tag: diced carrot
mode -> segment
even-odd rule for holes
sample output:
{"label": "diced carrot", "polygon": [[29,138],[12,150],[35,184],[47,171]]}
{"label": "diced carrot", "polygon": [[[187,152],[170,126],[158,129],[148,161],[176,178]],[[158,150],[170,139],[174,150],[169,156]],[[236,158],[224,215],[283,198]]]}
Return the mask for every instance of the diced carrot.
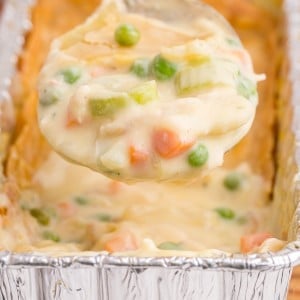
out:
{"label": "diced carrot", "polygon": [[192,143],[184,143],[181,141],[176,133],[168,129],[158,129],[156,130],[155,130],[152,137],[153,145],[154,148],[157,153],[162,157],[168,159],[175,157],[183,153],[189,149],[194,144]]}
{"label": "diced carrot", "polygon": [[76,127],[80,125],[80,122],[74,117],[70,111],[69,109],[67,112],[66,123],[67,124],[65,124],[67,128],[69,128]]}
{"label": "diced carrot", "polygon": [[112,252],[128,251],[137,249],[138,247],[137,242],[135,237],[132,233],[128,231],[123,231],[125,232],[120,232],[114,236],[110,239],[106,241],[103,248],[105,251]]}
{"label": "diced carrot", "polygon": [[59,214],[63,217],[69,217],[73,216],[76,212],[76,207],[70,202],[62,202],[58,204],[58,206]]}
{"label": "diced carrot", "polygon": [[78,127],[80,124],[77,120],[73,119],[67,119],[66,126],[68,128]]}
{"label": "diced carrot", "polygon": [[118,181],[114,180],[111,180],[108,185],[108,190],[109,194],[113,195],[119,192],[121,188],[122,183]]}
{"label": "diced carrot", "polygon": [[133,146],[130,146],[129,151],[130,161],[132,165],[137,165],[135,166],[142,165],[149,159],[149,154],[146,152],[142,150],[138,149]]}
{"label": "diced carrot", "polygon": [[240,242],[240,250],[242,253],[246,253],[250,252],[254,250],[258,247],[267,239],[272,237],[272,235],[270,233],[262,232],[261,233],[257,233],[245,235],[241,237]]}

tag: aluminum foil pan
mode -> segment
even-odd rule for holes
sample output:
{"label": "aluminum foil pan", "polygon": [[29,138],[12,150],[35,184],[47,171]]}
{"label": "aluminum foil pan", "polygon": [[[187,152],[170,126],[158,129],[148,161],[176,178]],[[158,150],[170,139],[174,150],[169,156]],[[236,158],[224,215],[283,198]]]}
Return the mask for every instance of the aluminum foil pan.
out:
{"label": "aluminum foil pan", "polygon": [[14,74],[15,66],[18,59],[18,55],[22,49],[24,42],[24,33],[31,28],[31,24],[28,18],[28,7],[33,4],[34,0],[24,0],[20,1],[14,0],[0,0],[0,4],[2,11],[0,14],[0,61],[1,69],[0,73],[1,77],[0,82],[0,101],[8,100],[10,98],[8,90],[11,84],[11,79]]}
{"label": "aluminum foil pan", "polygon": [[5,154],[6,147],[9,141],[9,135],[6,133],[11,129],[14,124],[14,118],[13,107],[9,91],[12,82],[12,78],[15,72],[15,66],[17,62],[19,53],[20,53],[25,40],[24,33],[31,28],[31,24],[28,18],[28,7],[33,4],[34,0],[24,0],[20,1],[16,0],[0,0],[0,77],[0,172],[2,171],[1,167]]}
{"label": "aluminum foil pan", "polygon": [[[280,145],[278,151],[278,169],[274,195],[275,206],[279,215],[285,210],[287,219],[294,215],[294,220],[289,222],[289,245],[283,250],[275,254],[270,253],[249,255],[234,254],[230,257],[206,258],[187,258],[183,257],[161,258],[120,257],[100,254],[85,256],[61,257],[50,257],[37,254],[15,254],[7,252],[0,252],[0,299],[28,299],[32,300],[51,299],[64,299],[137,300],[180,300],[185,299],[189,300],[260,299],[286,299],[288,286],[293,266],[300,264],[300,177],[299,173],[300,157],[300,53],[299,47],[300,29],[300,1],[286,0],[285,7],[287,17],[288,39],[289,69],[289,97],[285,97],[282,106],[278,109],[281,118],[279,135]],[[8,1],[11,10],[9,13],[11,18],[23,19],[26,14],[25,6],[31,5],[31,1],[12,1]],[[16,54],[21,45],[20,40],[15,39],[15,43],[10,54],[1,53],[0,59],[1,63],[0,78],[9,78],[13,71],[12,67],[2,70],[2,62]],[[17,35],[25,30],[28,23],[24,20],[23,26],[14,29]],[[7,91],[7,85],[0,81],[0,92]],[[278,229],[285,225],[285,220],[278,219]],[[290,107],[293,112],[293,118],[288,113]],[[22,5],[13,6],[17,2]],[[273,219],[277,220],[276,212]],[[0,33],[4,30],[1,26]]]}

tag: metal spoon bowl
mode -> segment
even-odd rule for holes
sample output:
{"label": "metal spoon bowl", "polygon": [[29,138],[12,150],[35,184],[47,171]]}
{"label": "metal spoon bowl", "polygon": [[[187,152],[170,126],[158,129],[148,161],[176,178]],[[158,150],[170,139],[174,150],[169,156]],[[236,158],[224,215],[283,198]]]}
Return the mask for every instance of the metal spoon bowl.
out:
{"label": "metal spoon bowl", "polygon": [[[166,22],[172,24],[176,24],[180,23],[192,25],[193,21],[201,19],[204,23],[205,20],[209,24],[217,26],[222,29],[230,35],[237,36],[235,32],[231,26],[225,18],[213,8],[199,0],[130,0],[121,0],[120,2],[125,6],[128,12],[140,14]],[[109,0],[106,2],[110,2],[113,0]]]}

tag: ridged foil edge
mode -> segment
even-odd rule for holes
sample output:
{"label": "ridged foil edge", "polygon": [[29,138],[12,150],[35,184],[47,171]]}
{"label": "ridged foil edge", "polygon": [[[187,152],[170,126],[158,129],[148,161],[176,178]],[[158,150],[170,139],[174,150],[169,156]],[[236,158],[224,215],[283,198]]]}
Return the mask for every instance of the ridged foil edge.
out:
{"label": "ridged foil edge", "polygon": [[294,116],[292,124],[292,130],[295,135],[295,162],[298,169],[298,173],[296,174],[294,179],[295,183],[294,197],[297,205],[297,208],[295,214],[295,228],[297,239],[297,241],[300,241],[300,1],[287,0],[286,7],[287,15],[289,16],[288,21],[288,42],[289,48],[288,48],[291,65],[289,75],[289,80],[291,85],[292,97],[291,97],[293,108]]}
{"label": "ridged foil edge", "polygon": [[[9,88],[11,84],[11,80],[14,74],[17,61],[25,40],[24,33],[31,28],[31,23],[29,19],[29,8],[34,4],[35,0],[24,0],[20,1],[16,0],[4,0],[2,13],[0,17],[0,45],[6,45],[0,47],[0,67],[1,65],[0,74],[0,102],[10,100]],[[9,37],[7,34],[9,31]]]}
{"label": "ridged foil edge", "polygon": [[[300,174],[295,176],[295,194],[298,205],[296,222],[297,232],[297,241],[292,242],[283,250],[275,254],[271,253],[247,255],[235,254],[228,256],[213,258],[192,257],[194,258],[179,257],[163,258],[165,257],[153,258],[131,257],[114,256],[105,254],[97,254],[89,256],[73,256],[53,257],[37,254],[39,253],[27,254],[16,254],[8,252],[0,252],[0,268],[15,267],[43,267],[64,268],[84,266],[87,267],[142,267],[140,268],[158,267],[171,268],[178,267],[185,270],[190,270],[194,268],[206,270],[229,270],[238,271],[240,270],[273,271],[285,268],[289,269],[300,263]],[[11,63],[7,69],[1,70],[0,75],[4,75],[5,80],[0,81],[0,91],[7,99],[7,93],[11,78],[14,72],[14,67],[19,53],[24,42],[24,32],[30,28],[30,22],[28,16],[28,10],[35,0],[27,0],[20,1],[8,0],[4,10],[4,17],[0,23],[0,43],[4,43],[7,47],[0,48],[0,65],[4,67],[3,61],[9,60]],[[300,107],[299,103],[300,91],[300,53],[298,44],[300,33],[300,2],[288,0],[285,3],[285,10],[288,17],[287,21],[289,45],[289,51],[290,61],[294,61],[290,69],[290,79],[292,86],[292,102],[294,106],[294,112],[293,129],[296,139],[296,145],[295,158],[298,166],[300,166]],[[5,28],[10,28],[17,38],[7,41],[4,34]],[[11,22],[16,19],[20,22]],[[1,51],[5,51],[4,55]]]}

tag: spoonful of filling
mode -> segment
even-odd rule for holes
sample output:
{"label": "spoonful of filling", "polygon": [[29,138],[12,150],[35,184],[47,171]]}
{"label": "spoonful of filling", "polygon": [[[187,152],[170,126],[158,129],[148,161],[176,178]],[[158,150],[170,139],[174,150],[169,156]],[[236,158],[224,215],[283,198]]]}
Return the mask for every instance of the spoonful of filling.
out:
{"label": "spoonful of filling", "polygon": [[[151,4],[159,14],[149,10],[150,14],[142,14],[130,9],[119,0],[104,2],[85,23],[60,37],[53,42],[48,58],[42,69],[39,80],[39,123],[42,132],[54,149],[66,158],[116,179],[123,181],[188,179],[222,164],[224,153],[237,144],[250,128],[254,118],[258,99],[256,85],[263,76],[254,75],[251,59],[238,38],[224,20],[201,3],[193,4],[188,1],[180,1],[182,6],[196,14],[192,17],[175,7],[167,7],[168,1],[155,1]],[[181,18],[171,15],[172,10],[183,13]],[[208,14],[197,14],[204,9]]]}

